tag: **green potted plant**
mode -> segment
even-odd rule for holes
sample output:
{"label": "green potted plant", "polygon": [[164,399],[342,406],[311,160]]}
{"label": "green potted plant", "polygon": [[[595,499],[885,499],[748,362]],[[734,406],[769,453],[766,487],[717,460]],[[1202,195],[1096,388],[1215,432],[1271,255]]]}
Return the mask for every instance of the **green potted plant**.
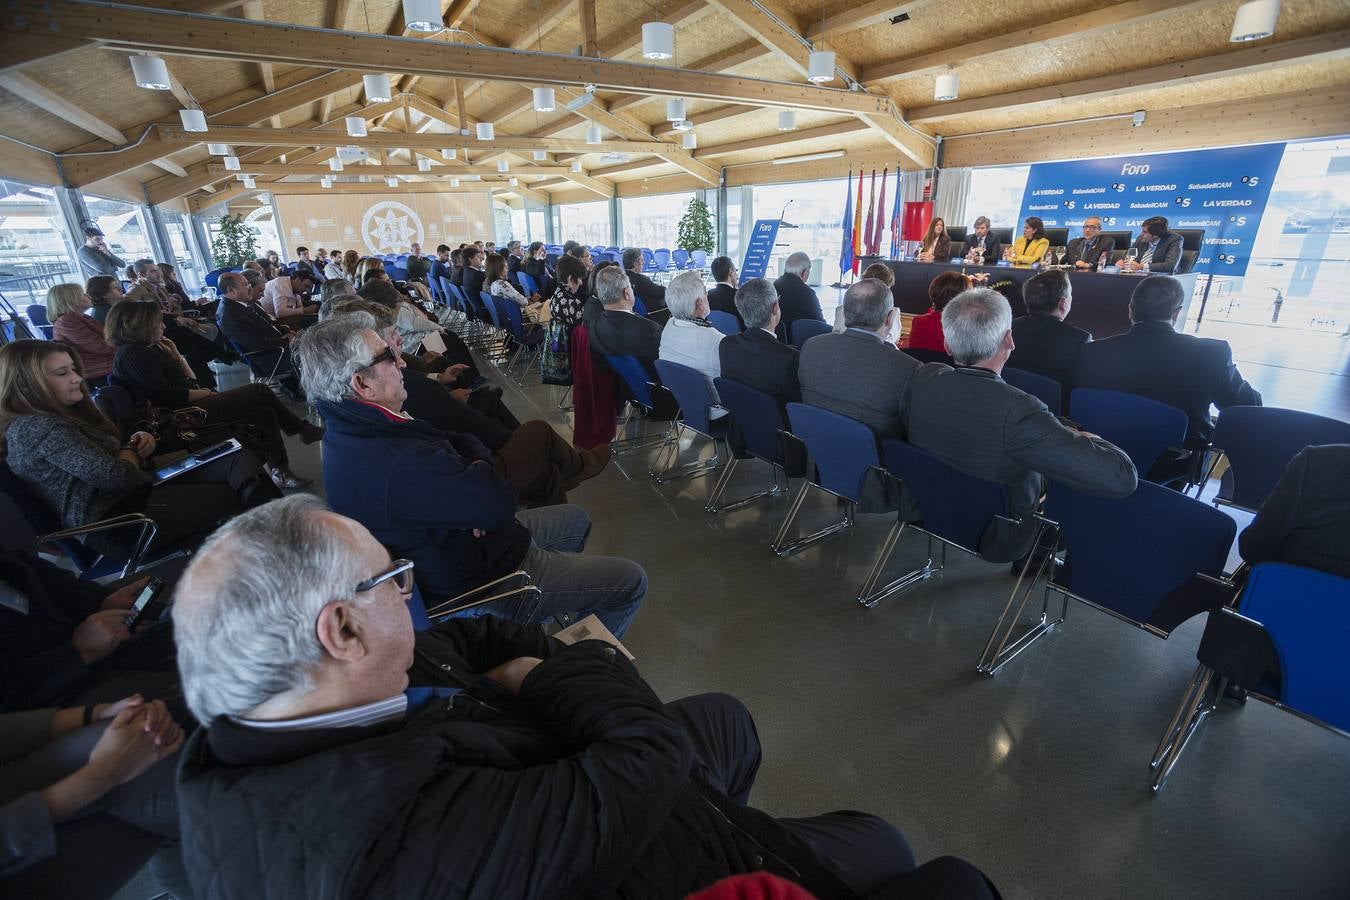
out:
{"label": "green potted plant", "polygon": [[711,254],[716,246],[711,213],[707,205],[701,197],[696,195],[690,202],[686,211],[678,226],[676,246],[688,250],[702,250]]}
{"label": "green potted plant", "polygon": [[221,269],[241,266],[246,262],[257,258],[258,254],[257,246],[258,232],[244,222],[243,216],[239,214],[233,215],[225,214],[218,220],[218,232],[212,242],[212,253],[216,268]]}

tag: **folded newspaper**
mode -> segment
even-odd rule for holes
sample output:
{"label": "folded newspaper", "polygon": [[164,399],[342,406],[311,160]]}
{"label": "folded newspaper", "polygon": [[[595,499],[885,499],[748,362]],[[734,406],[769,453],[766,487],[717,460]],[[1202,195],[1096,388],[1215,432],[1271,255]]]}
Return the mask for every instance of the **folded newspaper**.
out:
{"label": "folded newspaper", "polygon": [[610,644],[615,647],[631,661],[636,659],[609,630],[601,623],[595,615],[591,614],[582,620],[554,634],[553,637],[567,645],[571,645],[583,640],[600,640]]}

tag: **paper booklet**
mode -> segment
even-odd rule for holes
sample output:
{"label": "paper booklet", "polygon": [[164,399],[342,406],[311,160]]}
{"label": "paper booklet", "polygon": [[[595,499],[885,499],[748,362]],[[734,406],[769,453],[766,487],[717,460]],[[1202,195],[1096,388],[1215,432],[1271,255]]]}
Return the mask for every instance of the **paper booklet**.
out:
{"label": "paper booklet", "polygon": [[591,614],[582,620],[554,634],[553,637],[565,644],[571,645],[583,640],[596,639],[610,644],[615,647],[631,661],[636,659],[622,644],[600,621],[595,615]]}

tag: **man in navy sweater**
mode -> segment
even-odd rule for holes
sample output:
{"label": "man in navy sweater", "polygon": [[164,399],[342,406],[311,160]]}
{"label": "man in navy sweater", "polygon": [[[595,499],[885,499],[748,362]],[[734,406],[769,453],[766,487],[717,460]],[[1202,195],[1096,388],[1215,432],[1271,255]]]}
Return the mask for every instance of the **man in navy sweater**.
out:
{"label": "man in navy sweater", "polygon": [[647,578],[642,568],[628,559],[580,555],[592,524],[581,506],[562,504],[517,512],[517,491],[493,468],[491,452],[476,438],[464,433],[446,433],[401,411],[406,398],[401,359],[375,331],[356,328],[349,322],[336,318],[308,329],[295,346],[305,386],[326,424],[323,448],[325,493],[334,510],[362,522],[393,554],[416,562],[416,579],[429,607],[524,569],[543,593],[537,608],[531,610],[503,601],[477,609],[509,618],[542,621],[566,613],[577,619],[593,612],[616,637],[624,635],[646,592]]}

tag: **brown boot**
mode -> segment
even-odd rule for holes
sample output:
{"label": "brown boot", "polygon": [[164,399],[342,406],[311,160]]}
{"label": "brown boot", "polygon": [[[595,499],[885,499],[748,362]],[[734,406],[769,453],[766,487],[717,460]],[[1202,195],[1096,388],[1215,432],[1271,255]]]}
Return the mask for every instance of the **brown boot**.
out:
{"label": "brown boot", "polygon": [[594,477],[606,468],[612,457],[612,448],[606,444],[593,449],[577,451],[582,460],[581,469],[566,482],[565,489],[571,490],[581,483]]}

